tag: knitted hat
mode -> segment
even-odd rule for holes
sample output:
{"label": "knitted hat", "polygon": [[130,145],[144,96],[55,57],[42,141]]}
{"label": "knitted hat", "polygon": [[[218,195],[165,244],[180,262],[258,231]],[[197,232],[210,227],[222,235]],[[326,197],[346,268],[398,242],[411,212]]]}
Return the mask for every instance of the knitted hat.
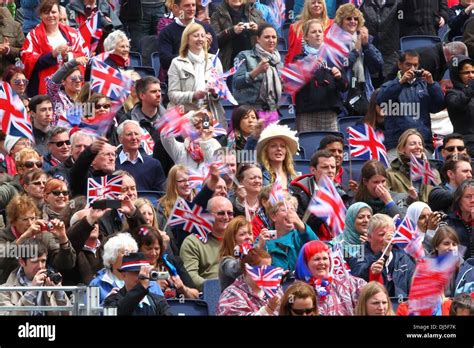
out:
{"label": "knitted hat", "polygon": [[257,151],[257,158],[261,163],[261,152],[264,147],[270,140],[275,139],[280,139],[284,141],[288,147],[292,156],[296,154],[299,148],[299,141],[296,135],[297,132],[292,130],[286,125],[281,125],[274,123],[266,127],[262,132],[258,141],[256,149]]}

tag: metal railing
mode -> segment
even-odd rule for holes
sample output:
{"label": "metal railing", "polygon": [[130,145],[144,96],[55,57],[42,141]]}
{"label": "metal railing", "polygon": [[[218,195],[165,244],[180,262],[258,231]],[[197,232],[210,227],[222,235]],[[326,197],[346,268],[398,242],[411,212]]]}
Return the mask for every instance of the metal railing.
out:
{"label": "metal railing", "polygon": [[25,312],[34,311],[61,312],[68,312],[72,315],[79,316],[89,316],[100,315],[102,312],[105,315],[114,315],[113,311],[104,311],[104,307],[100,306],[99,287],[90,287],[83,285],[85,286],[4,286],[0,286],[0,292],[15,292],[38,291],[48,291],[57,292],[59,291],[72,292],[72,305],[62,306],[0,306],[0,312],[7,311]]}

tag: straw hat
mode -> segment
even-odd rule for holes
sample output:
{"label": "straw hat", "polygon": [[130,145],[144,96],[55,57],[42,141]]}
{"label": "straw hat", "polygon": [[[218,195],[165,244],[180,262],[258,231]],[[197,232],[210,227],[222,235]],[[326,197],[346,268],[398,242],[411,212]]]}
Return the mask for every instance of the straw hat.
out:
{"label": "straw hat", "polygon": [[289,149],[292,156],[296,154],[299,148],[299,143],[298,138],[296,135],[297,132],[292,130],[286,125],[280,125],[276,123],[272,123],[263,130],[261,134],[256,147],[258,160],[261,161],[261,152],[264,147],[270,140],[275,139],[282,139],[286,144]]}

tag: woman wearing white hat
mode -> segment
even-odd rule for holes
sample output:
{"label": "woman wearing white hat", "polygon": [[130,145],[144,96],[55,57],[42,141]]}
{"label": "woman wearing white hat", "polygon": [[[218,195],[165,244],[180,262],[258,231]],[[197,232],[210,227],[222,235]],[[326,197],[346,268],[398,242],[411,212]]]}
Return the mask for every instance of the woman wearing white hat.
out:
{"label": "woman wearing white hat", "polygon": [[12,176],[17,174],[14,158],[16,153],[17,153],[24,148],[31,147],[30,141],[26,138],[18,137],[16,136],[6,135],[4,143],[5,153],[6,151],[5,161],[7,165],[7,173]]}

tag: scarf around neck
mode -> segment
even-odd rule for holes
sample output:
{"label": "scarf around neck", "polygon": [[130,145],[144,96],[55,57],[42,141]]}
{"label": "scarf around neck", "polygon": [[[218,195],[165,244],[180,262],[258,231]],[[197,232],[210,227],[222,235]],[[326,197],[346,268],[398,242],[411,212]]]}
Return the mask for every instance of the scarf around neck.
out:
{"label": "scarf around neck", "polygon": [[260,59],[268,60],[270,64],[270,68],[266,72],[260,90],[260,100],[265,101],[269,105],[271,110],[275,109],[282,92],[282,88],[280,78],[278,74],[277,65],[280,63],[281,59],[279,52],[275,50],[274,52],[269,52],[265,50],[257,43],[255,46],[255,51],[257,55]]}
{"label": "scarf around neck", "polygon": [[187,152],[192,159],[194,161],[199,164],[204,161],[204,157],[201,146],[200,147],[199,139],[193,140],[188,139],[190,138],[186,138],[184,144]]}
{"label": "scarf around neck", "polygon": [[201,50],[199,54],[197,55],[188,50],[188,58],[193,65],[195,73],[195,78],[193,91],[206,90],[206,81],[205,72],[206,68],[205,55],[204,50]]}

